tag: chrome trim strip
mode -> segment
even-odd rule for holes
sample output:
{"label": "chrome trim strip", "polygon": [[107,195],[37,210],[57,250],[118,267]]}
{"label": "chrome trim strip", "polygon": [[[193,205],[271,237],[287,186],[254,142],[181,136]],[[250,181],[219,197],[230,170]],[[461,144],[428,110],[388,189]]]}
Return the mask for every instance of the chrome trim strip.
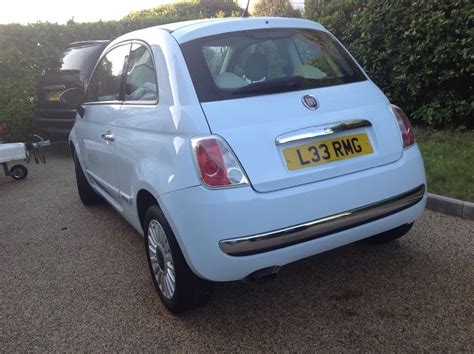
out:
{"label": "chrome trim strip", "polygon": [[115,200],[117,200],[117,196],[119,195],[119,190],[96,175],[92,172],[87,169],[85,170],[88,176],[92,179],[96,186],[100,188],[103,192]]}
{"label": "chrome trim strip", "polygon": [[129,196],[121,191],[119,193],[119,197],[124,200],[124,201],[130,205],[132,205],[132,198],[133,197]]}
{"label": "chrome trim strip", "polygon": [[312,127],[299,130],[283,134],[277,137],[275,141],[276,145],[280,145],[296,141],[324,136],[334,134],[338,132],[344,131],[351,130],[363,127],[368,127],[372,126],[371,122],[367,120],[361,119],[357,119],[355,120],[351,120],[336,124],[326,127],[320,128]]}
{"label": "chrome trim strip", "polygon": [[285,247],[299,243],[319,238],[354,227],[385,217],[411,207],[421,201],[425,193],[425,185],[423,184],[414,189],[400,195],[375,203],[309,222],[274,231],[245,237],[221,240],[219,244],[220,249],[227,254],[233,256],[245,256],[269,251]]}

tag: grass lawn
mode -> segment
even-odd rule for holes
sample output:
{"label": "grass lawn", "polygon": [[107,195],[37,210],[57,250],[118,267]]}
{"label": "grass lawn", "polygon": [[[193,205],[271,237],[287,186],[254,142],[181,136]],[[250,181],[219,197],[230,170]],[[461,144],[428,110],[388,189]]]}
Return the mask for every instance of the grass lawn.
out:
{"label": "grass lawn", "polygon": [[415,126],[415,132],[418,144],[422,153],[425,165],[428,182],[428,190],[433,193],[460,199],[467,201],[474,202],[474,131],[466,132],[436,131],[432,131]]}

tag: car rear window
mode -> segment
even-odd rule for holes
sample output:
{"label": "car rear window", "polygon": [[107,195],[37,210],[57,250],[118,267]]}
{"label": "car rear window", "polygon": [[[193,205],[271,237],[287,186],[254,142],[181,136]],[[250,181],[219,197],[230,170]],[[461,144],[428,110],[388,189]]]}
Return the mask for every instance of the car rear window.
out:
{"label": "car rear window", "polygon": [[321,31],[302,29],[266,29],[227,33],[198,39],[182,44],[181,47],[200,101],[204,102],[221,100],[312,88],[324,87],[367,80],[365,76],[353,60],[331,35]]}
{"label": "car rear window", "polygon": [[91,73],[102,51],[103,47],[101,44],[87,44],[78,46],[70,47],[65,50],[60,57],[58,62],[52,65],[51,69],[57,71],[79,71],[84,74]]}

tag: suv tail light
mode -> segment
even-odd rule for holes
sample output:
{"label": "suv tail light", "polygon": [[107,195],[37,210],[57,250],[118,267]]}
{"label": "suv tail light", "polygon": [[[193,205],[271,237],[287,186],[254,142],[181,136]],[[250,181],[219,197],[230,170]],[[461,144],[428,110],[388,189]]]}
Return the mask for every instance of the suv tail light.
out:
{"label": "suv tail light", "polygon": [[212,188],[221,188],[248,185],[248,180],[243,170],[234,154],[224,140],[217,136],[209,136],[191,139],[192,145],[194,151],[196,164],[202,183],[206,186]]}
{"label": "suv tail light", "polygon": [[407,117],[400,107],[392,104],[391,103],[390,107],[398,123],[403,142],[403,147],[405,148],[410,146],[414,144],[416,140],[415,139],[415,135],[412,127]]}

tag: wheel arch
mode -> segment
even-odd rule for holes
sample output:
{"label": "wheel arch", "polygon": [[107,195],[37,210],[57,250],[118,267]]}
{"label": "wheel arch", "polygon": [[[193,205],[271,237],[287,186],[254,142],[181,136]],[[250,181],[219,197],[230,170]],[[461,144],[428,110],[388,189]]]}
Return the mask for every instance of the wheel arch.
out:
{"label": "wheel arch", "polygon": [[69,140],[69,147],[71,154],[74,160],[75,156],[75,146],[72,140]]}
{"label": "wheel arch", "polygon": [[145,232],[145,224],[144,226],[145,216],[146,212],[151,205],[157,205],[161,210],[158,200],[152,193],[145,189],[140,189],[137,194],[136,200],[136,204],[137,212],[140,224],[142,228],[143,232]]}
{"label": "wheel arch", "polygon": [[142,230],[144,236],[146,236],[145,215],[147,211],[150,206],[155,205],[160,209],[169,225],[184,257],[189,267],[193,270],[195,274],[199,274],[195,268],[190,260],[187,250],[180,237],[173,220],[169,214],[165,206],[160,203],[160,199],[155,196],[147,187],[141,187],[136,195],[136,209],[140,226]]}

